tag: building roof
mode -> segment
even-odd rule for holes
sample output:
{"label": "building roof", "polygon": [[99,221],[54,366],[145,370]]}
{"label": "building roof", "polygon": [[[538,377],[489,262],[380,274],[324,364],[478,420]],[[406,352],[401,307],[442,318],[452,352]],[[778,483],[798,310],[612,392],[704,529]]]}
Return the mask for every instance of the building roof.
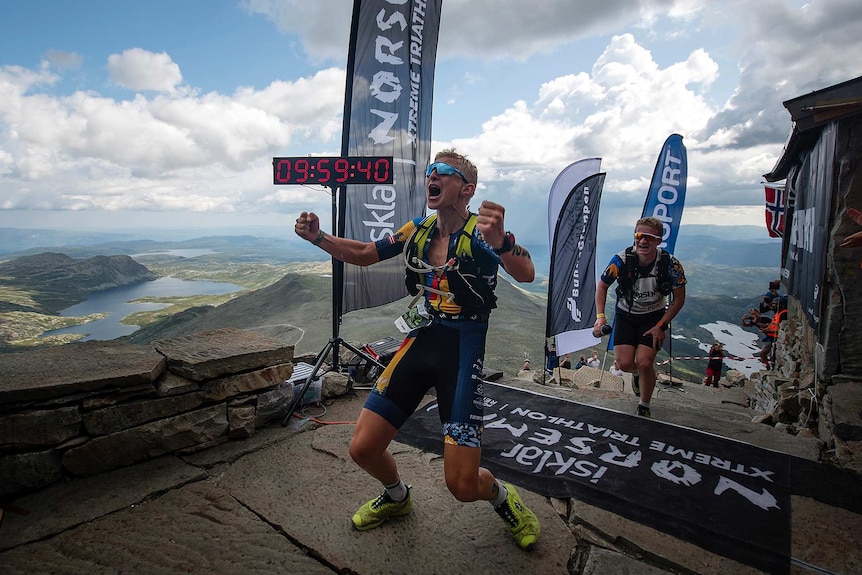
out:
{"label": "building roof", "polygon": [[820,134],[820,128],[826,124],[847,117],[862,113],[862,76],[785,101],[783,104],[790,114],[793,125],[781,155],[771,172],[763,175],[768,182],[774,182],[786,178],[791,168],[797,161],[800,152],[813,146]]}

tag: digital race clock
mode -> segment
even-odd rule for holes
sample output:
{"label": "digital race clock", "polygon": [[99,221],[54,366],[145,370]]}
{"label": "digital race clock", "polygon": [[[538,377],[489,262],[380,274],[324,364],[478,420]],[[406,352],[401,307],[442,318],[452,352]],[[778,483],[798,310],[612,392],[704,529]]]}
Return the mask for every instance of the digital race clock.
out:
{"label": "digital race clock", "polygon": [[273,157],[273,184],[315,184],[332,186],[336,185],[369,184],[393,184],[393,157],[376,156],[356,157],[321,157],[302,156],[298,157]]}

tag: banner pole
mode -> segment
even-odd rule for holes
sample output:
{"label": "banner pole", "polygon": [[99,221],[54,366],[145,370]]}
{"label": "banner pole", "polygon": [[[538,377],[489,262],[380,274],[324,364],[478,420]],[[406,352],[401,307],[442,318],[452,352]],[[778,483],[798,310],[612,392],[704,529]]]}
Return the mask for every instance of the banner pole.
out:
{"label": "banner pole", "polygon": [[[331,337],[316,357],[315,364],[298,394],[296,393],[282,420],[282,427],[287,425],[312,382],[317,376],[327,355],[332,352],[332,370],[339,371],[340,354],[339,344],[343,345],[359,356],[380,366],[379,362],[342,341],[339,334],[343,304],[343,263],[333,256],[331,260],[332,264],[332,300],[331,304],[332,322]],[[344,106],[343,111],[341,157],[349,156],[349,134],[357,40],[358,36],[360,8],[362,0],[354,0],[349,42]],[[336,237],[344,237],[344,210],[346,194],[346,185],[332,186],[331,218],[332,232]]]}
{"label": "banner pole", "polygon": [[669,385],[673,386],[673,358],[672,345],[673,341],[672,334],[672,326],[669,326],[668,331],[668,335],[669,341],[668,350],[670,362],[669,363]]}
{"label": "banner pole", "polygon": [[[350,120],[352,108],[352,100],[360,11],[362,0],[354,0],[350,32],[342,126],[341,157],[347,157],[349,153]],[[338,368],[341,315],[343,307],[343,295],[344,263],[333,256],[332,261],[333,268],[332,285],[332,319],[333,367]],[[344,237],[345,221],[344,208],[346,204],[346,186],[343,185],[333,189],[332,206],[332,218],[333,232],[339,237]]]}
{"label": "banner pole", "polygon": [[[341,302],[343,295],[343,269],[344,263],[333,256],[332,261],[333,272],[332,275],[332,300],[331,304],[332,314],[332,328],[331,335],[333,340],[337,340],[340,332],[341,312]],[[332,226],[334,235],[338,237],[343,237],[343,227],[342,223],[343,219],[340,215],[338,205],[340,198],[344,192],[345,186],[332,187]]]}

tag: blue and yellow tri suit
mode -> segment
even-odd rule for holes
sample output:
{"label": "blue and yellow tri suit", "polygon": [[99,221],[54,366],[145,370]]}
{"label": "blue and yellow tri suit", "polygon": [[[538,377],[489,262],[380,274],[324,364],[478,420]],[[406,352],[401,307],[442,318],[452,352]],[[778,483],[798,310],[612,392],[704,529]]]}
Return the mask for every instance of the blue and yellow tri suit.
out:
{"label": "blue and yellow tri suit", "polygon": [[[398,429],[416,409],[429,389],[435,387],[445,443],[480,448],[483,425],[484,393],[482,383],[482,373],[489,313],[495,305],[494,291],[500,259],[474,229],[470,238],[471,255],[457,254],[459,234],[450,236],[447,259],[456,258],[456,269],[440,272],[430,271],[417,276],[422,284],[437,291],[454,293],[453,301],[432,291],[424,291],[425,310],[432,316],[431,325],[411,331],[375,384],[364,406],[384,418]],[[407,243],[423,222],[424,218],[416,218],[403,226],[393,235],[376,242],[378,257],[382,260],[402,255]],[[425,240],[426,248],[437,231],[435,221]],[[427,249],[419,249],[423,261],[427,264]],[[408,245],[408,252],[416,246]]]}

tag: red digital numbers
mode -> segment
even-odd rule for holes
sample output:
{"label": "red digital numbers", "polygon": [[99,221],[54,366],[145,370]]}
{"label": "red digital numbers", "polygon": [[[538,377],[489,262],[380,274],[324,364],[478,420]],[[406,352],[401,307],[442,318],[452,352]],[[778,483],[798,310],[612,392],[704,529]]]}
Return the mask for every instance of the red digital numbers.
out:
{"label": "red digital numbers", "polygon": [[294,170],[301,175],[294,180],[299,184],[308,182],[309,178],[309,161],[306,159],[298,159],[294,164]]}
{"label": "red digital numbers", "polygon": [[335,170],[336,174],[335,181],[338,183],[343,183],[347,182],[350,176],[350,163],[348,159],[342,158],[338,158],[335,163]]}
{"label": "red digital numbers", "polygon": [[371,159],[366,162],[361,161],[363,160],[358,160],[355,165],[355,171],[364,175],[364,179],[368,181],[374,181],[372,178],[372,167],[373,163]]}
{"label": "red digital numbers", "polygon": [[330,158],[322,158],[318,160],[316,167],[316,181],[321,184],[325,184],[329,182],[331,178],[331,171],[327,167],[330,161]]}
{"label": "red digital numbers", "polygon": [[378,184],[389,184],[393,183],[392,157],[379,156],[361,157],[317,157],[304,156],[300,157],[273,157],[273,183],[283,185],[290,184],[349,185]]}
{"label": "red digital numbers", "polygon": [[391,162],[388,158],[379,158],[374,163],[374,181],[377,182],[386,183],[391,182],[390,174]]}
{"label": "red digital numbers", "polygon": [[285,184],[291,182],[292,171],[291,170],[292,164],[291,160],[284,158],[274,158],[274,184]]}

